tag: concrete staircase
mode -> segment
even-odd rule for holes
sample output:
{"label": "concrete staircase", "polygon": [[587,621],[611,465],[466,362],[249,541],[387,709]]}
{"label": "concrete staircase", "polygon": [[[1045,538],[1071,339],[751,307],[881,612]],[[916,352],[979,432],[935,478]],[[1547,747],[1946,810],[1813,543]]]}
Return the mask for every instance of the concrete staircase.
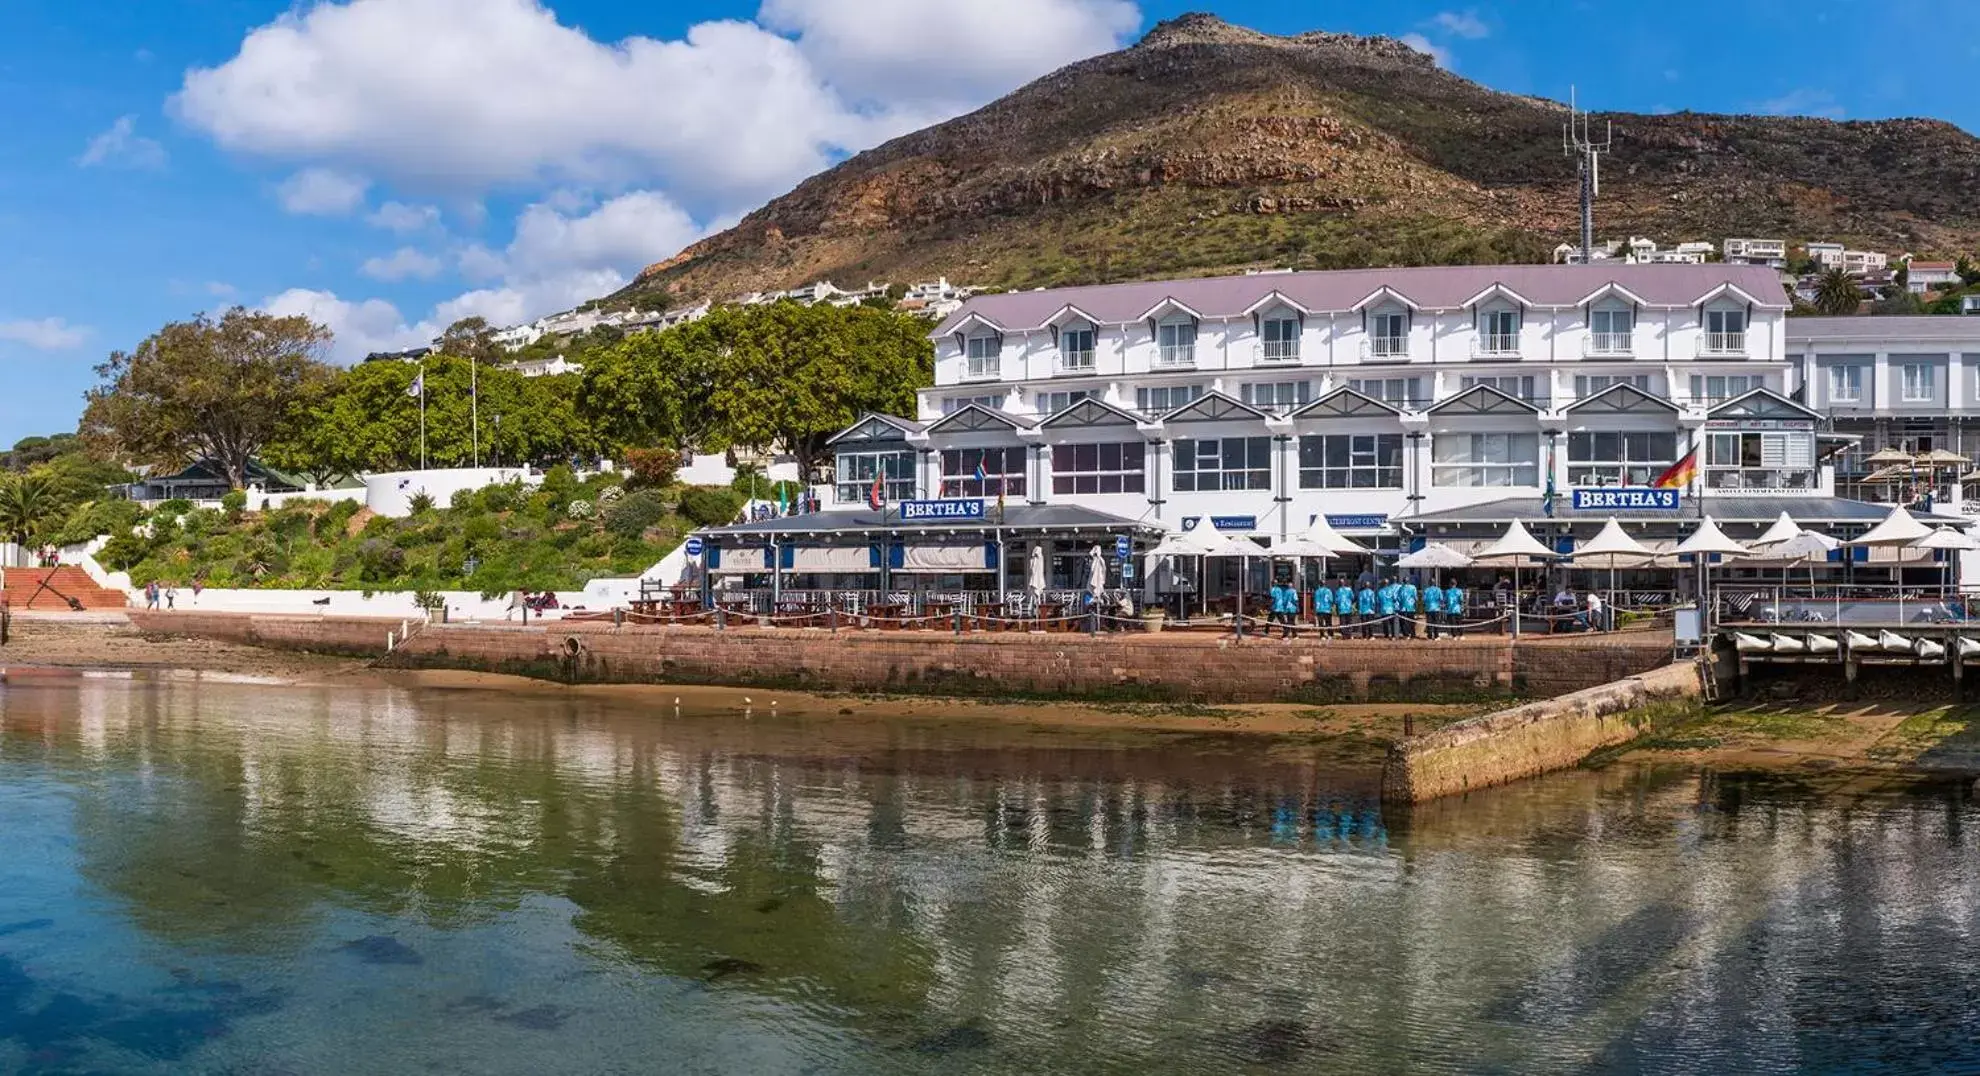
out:
{"label": "concrete staircase", "polygon": [[[85,610],[125,610],[129,603],[127,594],[99,586],[83,568],[72,566],[53,568],[6,568],[4,592],[8,605],[15,611],[64,612],[70,609],[65,597],[77,599]],[[44,578],[52,589],[41,589]]]}

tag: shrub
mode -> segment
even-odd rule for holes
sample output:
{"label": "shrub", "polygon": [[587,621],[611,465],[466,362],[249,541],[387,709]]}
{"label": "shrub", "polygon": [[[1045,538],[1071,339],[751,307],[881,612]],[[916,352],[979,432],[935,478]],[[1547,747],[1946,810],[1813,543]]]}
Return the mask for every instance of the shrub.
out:
{"label": "shrub", "polygon": [[412,495],[408,500],[408,506],[412,515],[417,516],[424,515],[434,510],[436,503],[435,498],[426,492],[422,491]]}
{"label": "shrub", "polygon": [[405,565],[404,553],[390,543],[373,537],[359,544],[357,555],[360,580],[373,583],[388,583],[394,580],[403,572]]}
{"label": "shrub", "polygon": [[450,498],[449,506],[451,510],[458,512],[466,512],[474,510],[477,504],[478,497],[477,490],[463,489],[454,492]]}
{"label": "shrub", "polygon": [[670,449],[662,448],[646,449],[628,449],[624,454],[624,465],[630,477],[626,485],[633,488],[662,488],[675,482],[681,462],[680,454]]}
{"label": "shrub", "polygon": [[520,481],[497,483],[483,488],[479,493],[480,505],[484,511],[499,513],[512,511],[523,497],[523,487]]}
{"label": "shrub", "polygon": [[697,526],[713,526],[733,522],[745,502],[745,496],[737,492],[714,487],[692,487],[681,494],[679,509],[682,515]]}
{"label": "shrub", "polygon": [[175,518],[185,515],[193,510],[194,506],[191,501],[183,498],[175,498],[161,503],[154,510],[155,514]]}
{"label": "shrub", "polygon": [[115,571],[129,571],[145,559],[149,552],[149,543],[134,534],[128,532],[114,535],[99,552],[98,561]]}
{"label": "shrub", "polygon": [[245,490],[235,489],[224,494],[220,500],[221,508],[229,517],[237,518],[245,511],[247,496]]}
{"label": "shrub", "polygon": [[347,500],[334,503],[315,521],[313,529],[316,536],[321,541],[334,542],[343,538],[349,522],[363,506],[360,502]]}
{"label": "shrub", "polygon": [[595,514],[595,507],[592,502],[580,499],[571,501],[566,509],[567,515],[574,520],[590,520]]}
{"label": "shrub", "polygon": [[643,490],[627,496],[612,508],[605,524],[605,529],[614,536],[635,540],[649,528],[666,516],[668,507],[661,495],[652,490]]}
{"label": "shrub", "polygon": [[578,489],[579,483],[572,468],[566,464],[559,464],[547,470],[540,488],[560,502],[569,499]]}

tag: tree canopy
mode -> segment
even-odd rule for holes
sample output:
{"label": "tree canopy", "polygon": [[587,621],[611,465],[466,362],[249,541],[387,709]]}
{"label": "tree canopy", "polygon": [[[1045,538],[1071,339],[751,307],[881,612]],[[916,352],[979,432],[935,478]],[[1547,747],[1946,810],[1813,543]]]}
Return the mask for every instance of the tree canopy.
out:
{"label": "tree canopy", "polygon": [[236,488],[244,484],[249,460],[280,432],[294,402],[334,376],[334,369],[321,360],[332,336],[326,328],[300,316],[280,317],[235,306],[216,321],[205,316],[168,324],[129,352],[115,352],[96,370],[102,382],[88,393],[80,431],[92,445],[130,462],[172,467],[201,459],[210,460]]}
{"label": "tree canopy", "polygon": [[1831,268],[1823,273],[1819,281],[1814,299],[1813,306],[1818,313],[1831,316],[1850,315],[1856,313],[1861,301],[1861,297],[1856,280],[1839,268]]}

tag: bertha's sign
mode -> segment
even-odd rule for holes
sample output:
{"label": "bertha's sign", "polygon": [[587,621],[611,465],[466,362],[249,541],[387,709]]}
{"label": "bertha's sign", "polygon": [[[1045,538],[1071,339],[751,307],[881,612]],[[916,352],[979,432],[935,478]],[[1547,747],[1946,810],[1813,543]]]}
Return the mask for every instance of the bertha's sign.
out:
{"label": "bertha's sign", "polygon": [[1572,509],[1579,511],[1676,511],[1680,505],[1681,490],[1652,488],[1577,488],[1572,491]]}
{"label": "bertha's sign", "polygon": [[983,519],[986,515],[984,499],[941,499],[937,500],[910,500],[899,503],[901,521],[951,521]]}

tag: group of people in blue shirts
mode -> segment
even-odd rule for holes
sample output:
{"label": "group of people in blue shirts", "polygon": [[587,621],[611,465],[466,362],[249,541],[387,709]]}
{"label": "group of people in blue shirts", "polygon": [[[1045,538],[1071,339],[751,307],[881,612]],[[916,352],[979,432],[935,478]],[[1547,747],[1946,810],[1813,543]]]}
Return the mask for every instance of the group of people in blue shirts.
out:
{"label": "group of people in blue shirts", "polygon": [[[1313,610],[1322,630],[1349,637],[1358,628],[1362,638],[1373,638],[1379,631],[1384,638],[1417,638],[1419,612],[1428,638],[1460,636],[1467,602],[1465,591],[1455,584],[1440,587],[1433,582],[1420,588],[1413,581],[1363,576],[1353,585],[1343,576],[1317,586],[1313,593]],[[1277,624],[1287,639],[1295,637],[1302,602],[1298,587],[1289,580],[1275,580],[1270,592],[1270,614],[1266,634]]]}

